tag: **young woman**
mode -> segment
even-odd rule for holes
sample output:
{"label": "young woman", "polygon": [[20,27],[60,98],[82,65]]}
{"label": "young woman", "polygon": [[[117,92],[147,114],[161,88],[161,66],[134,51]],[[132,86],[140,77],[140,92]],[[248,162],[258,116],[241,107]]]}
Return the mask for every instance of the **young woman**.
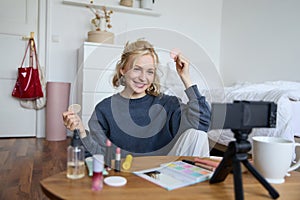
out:
{"label": "young woman", "polygon": [[189,62],[180,54],[175,56],[174,60],[176,63],[177,72],[186,89],[185,92],[189,100],[187,104],[182,103],[180,99],[175,96],[170,96],[160,92],[159,78],[157,74],[159,61],[157,54],[151,44],[144,40],[138,40],[135,42],[126,44],[121,58],[116,67],[115,74],[113,78],[113,85],[116,87],[124,86],[124,89],[119,93],[111,96],[98,103],[89,121],[89,126],[90,132],[86,131],[80,118],[72,112],[68,111],[63,113],[63,118],[65,126],[70,130],[79,129],[82,142],[86,149],[92,154],[104,154],[107,138],[116,146],[121,148],[123,156],[129,153],[136,155],[179,155],[202,156],[208,156],[209,152],[208,143],[206,132],[208,130],[210,121],[210,109],[204,97],[199,92],[197,86],[192,84],[189,71]]}

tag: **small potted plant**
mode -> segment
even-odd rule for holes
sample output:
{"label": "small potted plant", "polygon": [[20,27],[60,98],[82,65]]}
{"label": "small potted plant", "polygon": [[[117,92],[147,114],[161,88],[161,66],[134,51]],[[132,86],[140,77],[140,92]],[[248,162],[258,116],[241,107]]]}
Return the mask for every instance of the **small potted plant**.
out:
{"label": "small potted plant", "polygon": [[110,15],[114,13],[113,12],[112,10],[107,10],[105,6],[104,7],[103,5],[101,9],[96,9],[92,6],[94,5],[91,5],[87,7],[93,12],[94,16],[94,17],[91,21],[92,26],[93,24],[93,30],[88,32],[88,42],[111,43],[109,44],[112,44],[114,39],[114,34],[110,32],[109,32],[106,30],[112,28]]}

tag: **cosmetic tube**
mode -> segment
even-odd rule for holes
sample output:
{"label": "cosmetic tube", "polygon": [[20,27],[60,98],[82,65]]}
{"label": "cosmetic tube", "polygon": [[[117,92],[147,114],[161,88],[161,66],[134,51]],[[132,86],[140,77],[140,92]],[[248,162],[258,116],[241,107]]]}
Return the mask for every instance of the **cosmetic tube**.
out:
{"label": "cosmetic tube", "polygon": [[120,170],[121,166],[121,151],[119,147],[117,148],[116,149],[115,165],[115,170],[116,172],[120,172],[121,168]]}
{"label": "cosmetic tube", "polygon": [[99,154],[95,154],[97,155],[93,155],[93,169],[92,186],[92,190],[94,191],[98,191],[102,190],[103,186],[103,173],[104,163],[104,159],[103,155]]}
{"label": "cosmetic tube", "polygon": [[105,166],[108,170],[109,169],[111,168],[112,154],[112,148],[111,141],[108,139],[107,138],[106,144],[105,159]]}

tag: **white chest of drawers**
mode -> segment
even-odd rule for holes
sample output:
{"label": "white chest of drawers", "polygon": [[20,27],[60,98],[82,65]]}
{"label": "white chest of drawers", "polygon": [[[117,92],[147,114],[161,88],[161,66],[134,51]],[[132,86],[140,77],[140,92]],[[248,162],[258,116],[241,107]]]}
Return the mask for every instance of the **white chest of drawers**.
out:
{"label": "white chest of drawers", "polygon": [[85,42],[80,48],[78,54],[78,72],[76,80],[74,81],[75,85],[73,86],[77,91],[72,93],[77,93],[77,100],[78,104],[82,105],[81,116],[86,129],[88,129],[88,121],[94,109],[98,102],[111,95],[121,90],[113,87],[112,82],[112,78],[114,74],[116,64],[120,58],[123,48],[122,46]]}

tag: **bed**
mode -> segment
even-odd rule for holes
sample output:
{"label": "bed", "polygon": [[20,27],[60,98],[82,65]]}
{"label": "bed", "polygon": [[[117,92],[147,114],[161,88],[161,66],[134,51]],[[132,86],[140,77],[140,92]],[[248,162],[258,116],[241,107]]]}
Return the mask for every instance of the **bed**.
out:
{"label": "bed", "polygon": [[[221,93],[219,90],[201,91],[206,95],[209,102],[218,102],[231,103],[235,100],[264,101],[271,101],[277,103],[277,117],[276,128],[261,128],[253,129],[249,137],[249,141],[252,143],[251,137],[256,136],[276,136],[285,138],[292,141],[295,141],[295,137],[300,137],[300,82],[278,81],[270,81],[272,82],[256,83],[239,83],[229,87],[225,87]],[[234,134],[229,130],[212,130],[208,132],[211,145],[218,150],[224,151],[230,141],[234,140]],[[219,95],[223,93],[223,98]]]}

